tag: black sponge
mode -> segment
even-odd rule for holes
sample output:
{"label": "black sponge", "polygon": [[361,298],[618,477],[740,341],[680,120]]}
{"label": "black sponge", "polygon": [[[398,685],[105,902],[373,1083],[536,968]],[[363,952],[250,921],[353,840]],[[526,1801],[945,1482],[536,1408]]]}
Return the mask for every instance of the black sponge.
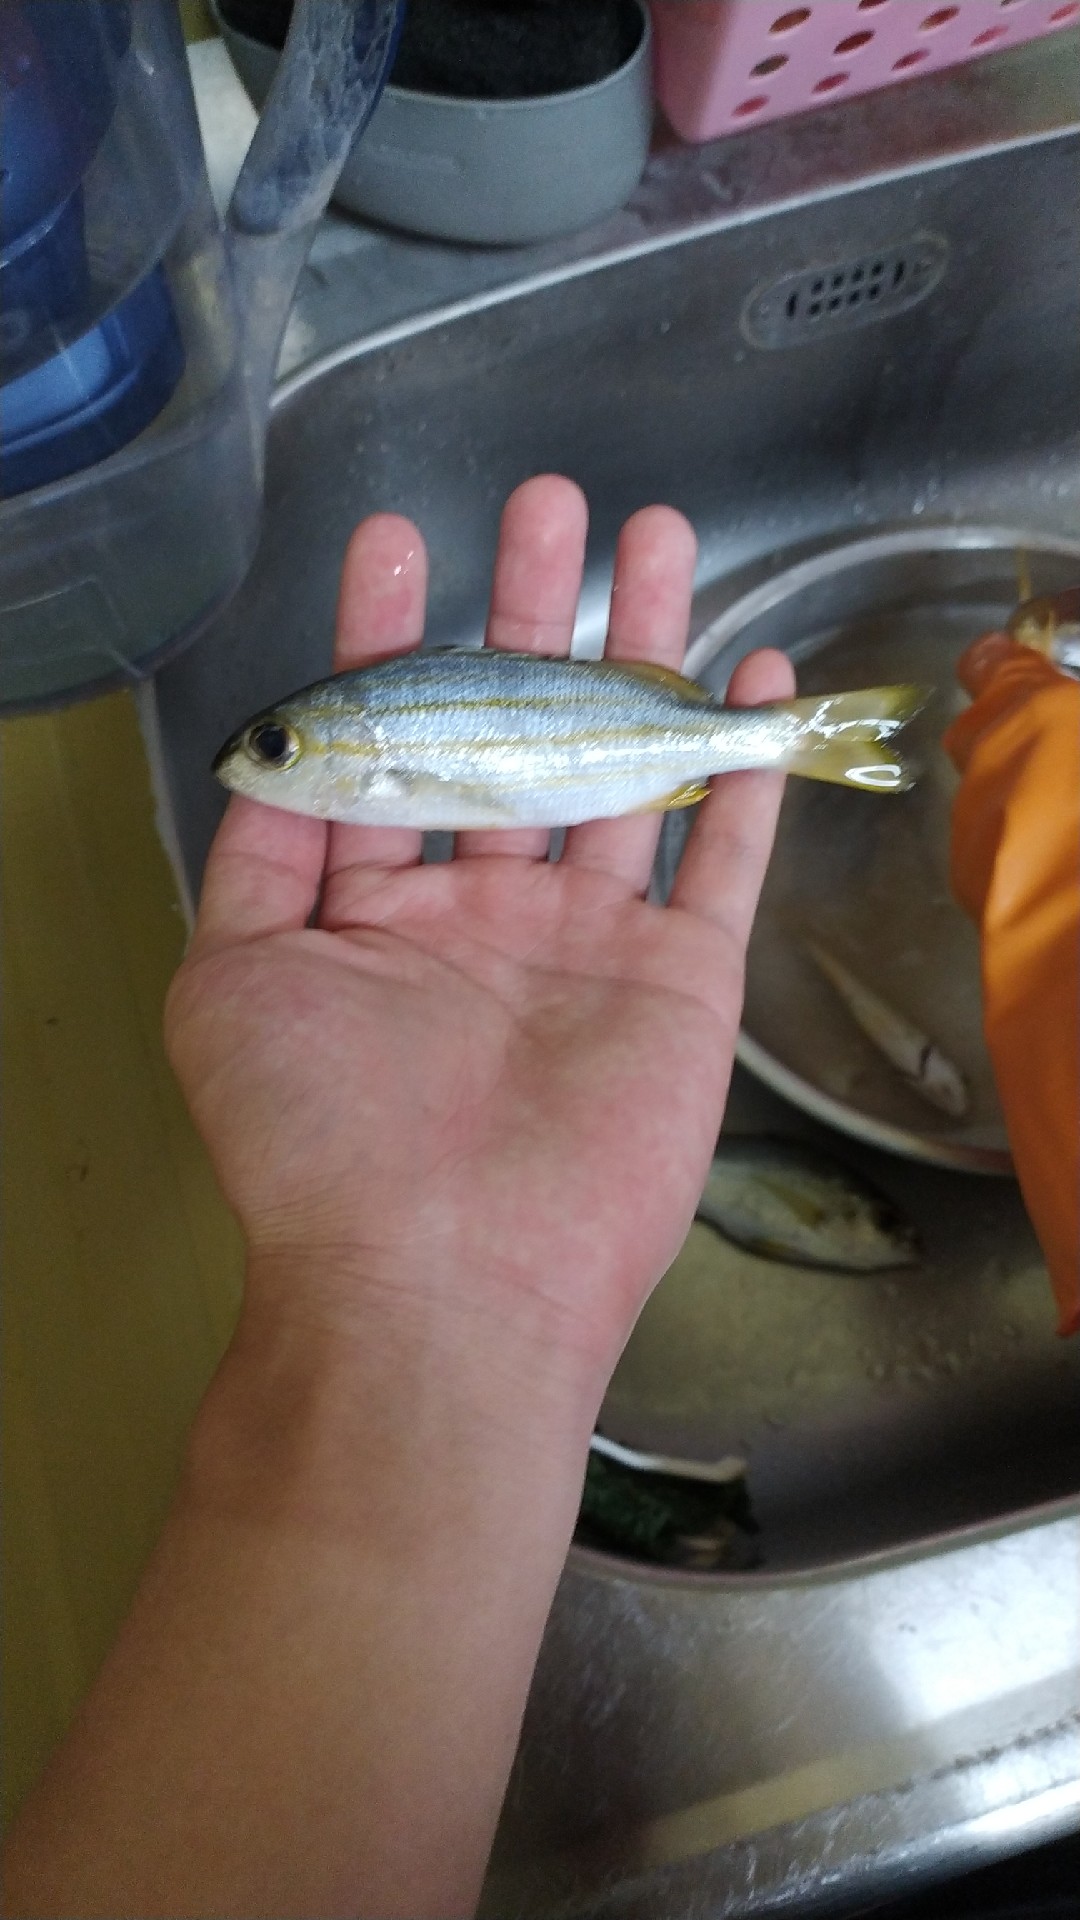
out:
{"label": "black sponge", "polygon": [[494,99],[538,97],[592,84],[623,65],[636,49],[642,31],[640,15],[626,0],[497,0],[412,0],[392,76],[395,85],[449,96]]}
{"label": "black sponge", "polygon": [[[392,84],[421,92],[460,98],[503,99],[539,97],[593,84],[626,63],[642,37],[641,15],[631,0],[409,0],[402,37],[391,75]],[[278,49],[284,44],[293,0],[221,0],[221,13],[230,26]]]}

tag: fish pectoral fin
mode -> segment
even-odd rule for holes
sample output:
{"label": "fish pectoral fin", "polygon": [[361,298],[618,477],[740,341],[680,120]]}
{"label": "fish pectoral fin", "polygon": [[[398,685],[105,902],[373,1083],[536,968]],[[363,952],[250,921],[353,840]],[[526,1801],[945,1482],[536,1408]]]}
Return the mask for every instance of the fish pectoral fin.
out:
{"label": "fish pectoral fin", "polygon": [[617,665],[621,671],[659,687],[686,700],[701,704],[713,704],[713,697],[705,688],[673,669],[651,661],[618,661]]}
{"label": "fish pectoral fin", "polygon": [[708,785],[700,782],[687,782],[669,793],[632,810],[640,815],[689,807],[697,804],[705,798],[709,791]]}

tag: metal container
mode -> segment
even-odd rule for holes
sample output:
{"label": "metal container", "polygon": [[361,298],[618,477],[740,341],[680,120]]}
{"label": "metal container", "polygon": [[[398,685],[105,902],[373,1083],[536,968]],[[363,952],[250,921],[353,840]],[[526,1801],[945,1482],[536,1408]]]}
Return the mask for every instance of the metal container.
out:
{"label": "metal container", "polygon": [[[1080,563],[1080,542],[1051,542],[1029,531],[973,526],[886,530],[861,540],[828,543],[743,591],[695,637],[686,670],[719,694],[738,660],[758,645],[779,647],[793,657],[804,692],[916,680],[935,689],[931,701],[905,738],[921,772],[915,790],[893,801],[805,781],[790,781],[750,948],[739,1059],[755,1076],[811,1115],[868,1144],[940,1166],[987,1174],[1010,1174],[1011,1159],[983,1035],[977,935],[951,894],[948,867],[951,805],[957,779],[940,743],[942,730],[966,702],[953,672],[960,653],[977,635],[1005,624],[1017,591],[1018,557],[1024,555],[1042,592],[1051,593],[1075,580]],[[970,1091],[970,1110],[963,1120],[952,1119],[923,1102],[860,1032],[802,943],[816,939],[920,1027],[963,1072]],[[670,817],[658,874],[665,886],[689,826],[685,816]]]}

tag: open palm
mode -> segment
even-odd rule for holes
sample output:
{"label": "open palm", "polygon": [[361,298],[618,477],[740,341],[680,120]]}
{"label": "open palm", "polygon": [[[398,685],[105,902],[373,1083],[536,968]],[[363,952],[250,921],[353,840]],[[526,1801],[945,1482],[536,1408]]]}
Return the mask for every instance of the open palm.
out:
{"label": "open palm", "polygon": [[[419,835],[397,830],[330,827],[234,797],[210,856],[195,938],[171,993],[167,1025],[170,1053],[227,1195],[254,1247],[305,1278],[288,1311],[337,1326],[363,1326],[381,1301],[410,1313],[447,1313],[581,1350],[602,1369],[612,1364],[644,1299],[676,1252],[693,1212],[723,1112],[740,1009],[744,950],[774,827],[781,780],[742,773],[720,781],[699,813],[669,906],[645,903],[658,829],[656,816],[595,823],[571,831],[561,860],[549,861],[547,833],[465,833],[450,863],[421,865]],[[568,650],[581,578],[587,510],[576,486],[549,475],[519,487],[504,510],[486,643],[550,653]],[[619,543],[607,652],[679,665],[685,643],[694,559],[691,529],[669,508],[647,508],[628,521]],[[336,659],[341,668],[418,644],[423,627],[427,567],[417,529],[393,516],[376,516],[356,530],[344,564]],[[791,669],[779,655],[759,655],[742,666],[732,693],[745,704],[788,694]]]}

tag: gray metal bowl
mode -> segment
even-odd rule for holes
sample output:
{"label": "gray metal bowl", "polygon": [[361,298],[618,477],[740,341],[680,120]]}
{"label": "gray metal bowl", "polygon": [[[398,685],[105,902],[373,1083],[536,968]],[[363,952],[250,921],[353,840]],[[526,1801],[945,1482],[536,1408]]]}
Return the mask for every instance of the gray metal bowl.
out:
{"label": "gray metal bowl", "polygon": [[[651,26],[642,0],[630,0],[641,14],[642,34],[635,51],[621,67],[595,84],[558,94],[518,100],[473,100],[430,95],[388,85],[368,126],[347,161],[333,198],[340,206],[364,217],[435,238],[478,244],[507,245],[531,243],[584,228],[620,207],[636,186],[647,160],[652,123]],[[255,106],[263,105],[279,58],[277,51],[229,26],[211,0],[215,20],[239,77]]]}
{"label": "gray metal bowl", "polygon": [[[870,1144],[940,1166],[1000,1175],[1012,1172],[1008,1144],[983,1036],[978,943],[974,929],[953,899],[949,883],[950,813],[957,778],[939,743],[943,728],[965,703],[953,673],[959,653],[977,635],[1004,622],[1016,597],[1016,553],[1023,548],[1040,592],[1056,591],[1076,579],[1080,547],[1004,529],[912,528],[832,547],[781,571],[736,599],[694,639],[686,671],[720,693],[739,659],[758,646],[779,646],[795,660],[805,693],[916,680],[935,686],[935,697],[907,736],[922,775],[913,792],[896,798],[866,796],[804,780],[791,780],[750,946],[739,1058],[761,1081],[816,1118]],[[805,937],[812,936],[921,1027],[967,1076],[971,1112],[959,1122],[925,1105],[865,1039],[806,951]],[[675,859],[681,825],[672,815],[663,865]]]}

